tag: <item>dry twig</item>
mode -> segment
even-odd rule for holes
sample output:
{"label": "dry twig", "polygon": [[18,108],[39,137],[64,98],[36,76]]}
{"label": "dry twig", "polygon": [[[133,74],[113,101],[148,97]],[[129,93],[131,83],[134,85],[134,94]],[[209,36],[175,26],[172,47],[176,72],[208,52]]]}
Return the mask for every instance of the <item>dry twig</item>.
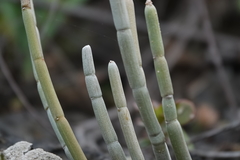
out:
{"label": "dry twig", "polygon": [[219,78],[221,85],[222,86],[228,102],[230,107],[233,109],[236,109],[237,105],[236,99],[232,89],[232,87],[230,84],[228,76],[222,64],[222,60],[220,55],[219,52],[216,42],[213,31],[209,16],[209,14],[204,0],[195,0],[196,4],[199,8],[199,12],[200,12],[202,16],[203,26],[203,30],[206,37],[206,40],[209,46],[208,47],[208,52],[210,53],[211,59],[216,68]]}
{"label": "dry twig", "polygon": [[1,39],[0,44],[1,44],[0,49],[0,67],[3,73],[3,74],[7,80],[12,89],[19,99],[28,112],[32,115],[37,122],[51,134],[53,134],[53,133],[49,126],[44,119],[42,119],[33,107],[29,102],[22,91],[13,78],[3,58],[2,53],[3,48],[4,40]]}

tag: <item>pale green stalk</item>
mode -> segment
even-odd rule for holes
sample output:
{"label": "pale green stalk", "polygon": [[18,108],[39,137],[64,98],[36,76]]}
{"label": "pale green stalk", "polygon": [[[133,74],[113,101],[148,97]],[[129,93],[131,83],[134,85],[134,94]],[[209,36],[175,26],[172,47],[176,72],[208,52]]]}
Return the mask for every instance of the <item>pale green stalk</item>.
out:
{"label": "pale green stalk", "polygon": [[122,148],[118,141],[118,139],[111,122],[103,99],[101,89],[99,83],[95,74],[95,69],[93,60],[92,56],[92,52],[90,46],[88,45],[82,49],[82,54],[83,68],[85,76],[85,80],[89,96],[91,99],[92,104],[95,116],[97,120],[101,130],[104,140],[107,145],[108,150],[113,160],[126,160],[126,158]]}
{"label": "pale green stalk", "polygon": [[129,111],[127,107],[127,104],[123,89],[119,71],[117,66],[115,62],[111,61],[109,62],[108,69],[109,77],[112,91],[115,104],[118,110],[118,115],[121,126],[124,136],[129,152],[131,156],[132,160],[144,160],[144,157],[141,150],[136,136],[131,118]]}
{"label": "pale green stalk", "polygon": [[167,62],[164,56],[164,50],[159,23],[156,9],[150,0],[147,0],[145,10],[145,14],[147,25],[151,50],[153,55],[154,63],[160,91],[162,97],[162,101],[165,120],[169,137],[175,153],[177,160],[191,160],[191,156],[190,155],[186,144],[181,126],[178,120],[177,119],[177,115],[175,103],[173,97],[173,91],[172,84],[168,67]]}
{"label": "pale green stalk", "polygon": [[166,160],[171,159],[169,153],[168,149],[165,142],[165,137],[160,125],[157,120],[150,97],[146,84],[144,72],[142,67],[138,60],[138,56],[140,54],[136,48],[130,27],[127,9],[126,8],[125,0],[110,0],[110,3],[114,21],[115,27],[117,31],[117,36],[122,58],[130,86],[132,88],[133,94],[139,109],[140,113],[148,134],[150,140],[152,144],[155,156],[157,160],[163,159]]}
{"label": "pale green stalk", "polygon": [[60,104],[57,97],[53,86],[51,80],[43,55],[39,35],[38,28],[37,30],[35,15],[32,0],[21,0],[23,18],[28,40],[29,48],[31,54],[31,58],[33,65],[34,75],[37,82],[38,90],[44,107],[48,114],[50,121],[59,140],[69,159],[76,160],[86,160],[86,158],[74,135],[74,134],[68,122],[65,117]]}
{"label": "pale green stalk", "polygon": [[135,43],[135,47],[137,50],[136,52],[138,57],[139,65],[142,65],[142,62],[141,57],[139,44],[138,39],[137,29],[136,24],[135,11],[134,4],[133,0],[125,0],[125,2],[128,14],[130,26],[130,29],[132,33],[134,42]]}
{"label": "pale green stalk", "polygon": [[73,160],[73,158],[68,148],[65,144],[64,140],[56,124],[51,112],[49,108],[49,106],[46,99],[44,94],[40,83],[37,83],[37,86],[39,94],[45,110],[46,110],[48,117],[53,128],[55,133],[56,134],[59,141],[63,148],[65,153],[69,159]]}

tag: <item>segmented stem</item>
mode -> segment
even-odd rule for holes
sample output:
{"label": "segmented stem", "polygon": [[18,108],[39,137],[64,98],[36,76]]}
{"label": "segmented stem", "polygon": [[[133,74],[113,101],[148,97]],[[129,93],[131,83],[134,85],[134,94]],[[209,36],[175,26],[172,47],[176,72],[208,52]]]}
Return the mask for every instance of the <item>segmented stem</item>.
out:
{"label": "segmented stem", "polygon": [[124,136],[129,152],[131,156],[132,160],[144,160],[144,157],[140,148],[136,135],[128,108],[127,109],[127,104],[123,89],[119,71],[117,66],[114,61],[110,61],[108,66],[108,70],[111,87],[115,104],[118,110],[118,115],[120,122],[121,126]]}
{"label": "segmented stem", "polygon": [[138,39],[137,29],[136,25],[135,10],[133,0],[125,0],[126,7],[128,14],[130,25],[130,29],[132,33],[135,46],[135,47],[137,51],[136,51],[139,63],[139,65],[142,65],[142,61],[141,57],[139,44]]}
{"label": "segmented stem", "polygon": [[32,0],[21,0],[23,18],[28,40],[29,48],[31,54],[31,58],[33,67],[34,75],[37,82],[37,86],[42,102],[47,113],[51,123],[58,138],[63,148],[69,159],[76,160],[87,160],[81,148],[78,143],[70,126],[64,115],[63,111],[57,97],[44,59],[41,46],[38,29],[37,30],[35,15]]}
{"label": "segmented stem", "polygon": [[130,26],[128,14],[126,7],[125,0],[110,0],[110,3],[114,21],[115,27],[117,31],[117,36],[122,58],[130,86],[132,88],[133,94],[139,109],[141,116],[146,128],[148,135],[153,147],[156,159],[171,159],[165,142],[165,137],[160,125],[157,120],[149,94],[146,84],[144,72],[142,67],[138,60],[140,54],[136,48]]}
{"label": "segmented stem", "polygon": [[181,126],[178,120],[177,119],[177,115],[175,103],[173,97],[173,89],[167,62],[164,56],[164,50],[158,18],[156,9],[150,0],[147,0],[145,10],[145,14],[147,25],[151,49],[154,61],[155,69],[157,77],[159,87],[162,98],[162,100],[164,115],[168,133],[172,145],[177,159],[180,160],[191,160],[191,156],[190,155],[186,144]]}
{"label": "segmented stem", "polygon": [[103,101],[101,89],[99,83],[95,74],[95,69],[93,60],[92,56],[92,52],[90,46],[88,45],[82,49],[82,54],[83,68],[85,76],[85,80],[89,96],[91,99],[92,104],[95,115],[96,118],[100,127],[104,140],[107,145],[108,150],[113,160],[126,160],[126,158],[122,148],[118,141],[118,139],[115,131],[110,120],[105,104],[104,99]]}

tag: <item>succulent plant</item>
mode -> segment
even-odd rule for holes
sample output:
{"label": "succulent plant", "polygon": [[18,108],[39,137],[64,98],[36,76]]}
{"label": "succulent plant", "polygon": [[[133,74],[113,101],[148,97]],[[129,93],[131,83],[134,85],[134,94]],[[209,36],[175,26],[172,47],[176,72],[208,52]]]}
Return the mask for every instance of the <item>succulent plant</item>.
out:
{"label": "succulent plant", "polygon": [[[138,42],[134,11],[133,0],[110,0],[110,3],[117,35],[118,42],[122,58],[129,84],[132,90],[133,95],[139,109],[142,120],[144,124],[156,158],[158,160],[162,159],[167,160],[171,159],[166,142],[164,133],[159,122],[159,111],[154,108],[147,88],[145,75],[142,66],[141,56]],[[21,0],[23,19],[27,35],[34,75],[37,82],[37,87],[44,107],[47,112],[49,119],[58,138],[69,159],[78,160],[85,160],[86,158],[80,146],[77,141],[69,124],[65,117],[51,81],[51,80],[43,55],[38,30],[36,26],[36,20],[32,0]],[[162,41],[157,12],[151,1],[147,0],[146,3],[145,13],[149,37],[150,44],[153,56],[156,73],[162,98],[162,107],[163,111],[160,115],[163,113],[169,138],[170,138],[175,154],[178,160],[190,160],[191,158],[189,153],[181,126],[177,118],[177,111],[173,96],[173,89],[169,72],[166,60],[164,56],[164,49]],[[95,74],[95,70],[91,48],[88,45],[82,48],[83,71],[84,70],[86,84],[96,118],[101,129],[102,134],[112,159],[117,160],[123,160],[127,159],[117,137],[110,120],[102,95],[101,89],[99,83]],[[144,157],[139,146],[128,109],[127,110],[126,99],[123,90],[117,65],[112,61],[110,61],[108,71],[115,104],[116,105],[121,125],[132,160],[143,160]],[[185,113],[181,121],[185,123],[191,118],[192,108],[181,105],[176,105]]]}
{"label": "succulent plant", "polygon": [[190,156],[181,126],[177,118],[177,112],[176,107],[173,96],[173,89],[167,62],[164,55],[164,50],[158,18],[156,9],[150,0],[147,0],[145,10],[145,14],[147,25],[148,32],[149,36],[150,45],[153,57],[155,69],[161,96],[162,96],[162,101],[163,111],[165,119],[167,131],[176,157],[179,160],[191,160],[191,156]]}
{"label": "succulent plant", "polygon": [[85,160],[86,158],[74,135],[74,134],[67,120],[64,115],[63,111],[60,104],[55,92],[46,64],[44,60],[39,34],[38,30],[36,26],[36,21],[33,3],[31,0],[21,0],[22,11],[23,19],[27,35],[28,42],[31,55],[31,59],[33,68],[34,76],[37,82],[37,88],[44,107],[47,113],[52,126],[65,152],[69,159],[74,159],[74,160],[78,159]]}

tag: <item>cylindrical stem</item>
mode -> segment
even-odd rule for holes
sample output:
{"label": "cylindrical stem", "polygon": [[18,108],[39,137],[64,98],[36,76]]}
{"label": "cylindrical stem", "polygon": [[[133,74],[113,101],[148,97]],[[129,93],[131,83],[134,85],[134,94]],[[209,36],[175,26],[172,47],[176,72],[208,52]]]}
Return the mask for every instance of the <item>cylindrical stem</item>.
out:
{"label": "cylindrical stem", "polygon": [[86,84],[89,96],[91,99],[92,104],[95,116],[97,120],[101,130],[104,140],[107,145],[108,150],[113,160],[126,160],[123,150],[120,144],[119,144],[117,136],[115,131],[110,120],[102,95],[101,89],[99,83],[95,74],[95,69],[93,60],[92,56],[92,52],[90,46],[88,45],[84,47],[83,46],[82,53],[83,69],[84,71]]}
{"label": "cylindrical stem", "polygon": [[131,156],[132,160],[144,160],[144,157],[140,148],[134,129],[129,111],[127,107],[127,104],[123,89],[119,71],[117,66],[114,61],[110,61],[108,68],[109,77],[112,91],[115,104],[118,110],[118,115],[123,133],[125,138],[128,149]]}
{"label": "cylindrical stem", "polygon": [[173,91],[172,84],[168,67],[167,62],[164,56],[164,50],[160,29],[157,12],[155,8],[150,0],[146,0],[145,14],[150,44],[153,57],[154,61],[155,69],[157,77],[159,87],[162,98],[163,109],[168,133],[170,139],[176,156],[177,160],[191,160],[191,156],[190,155],[186,144],[181,126],[178,120],[177,119],[177,115],[175,103],[173,97]]}
{"label": "cylindrical stem", "polygon": [[157,120],[150,97],[146,84],[144,72],[142,67],[139,61],[139,57],[140,53],[138,53],[130,27],[128,13],[126,7],[125,0],[110,0],[110,3],[114,21],[115,26],[117,33],[118,41],[121,53],[128,80],[133,92],[133,95],[139,108],[140,114],[144,123],[150,140],[154,149],[154,153],[157,159],[171,159],[165,142],[165,137],[160,125]]}
{"label": "cylindrical stem", "polygon": [[139,65],[142,65],[142,62],[140,53],[140,49],[138,39],[137,29],[136,24],[135,11],[134,4],[133,0],[125,0],[125,2],[128,14],[130,25],[130,29],[132,33],[133,37],[133,38],[137,52],[136,51],[139,63]]}
{"label": "cylindrical stem", "polygon": [[34,75],[37,82],[38,90],[44,107],[48,114],[51,123],[57,136],[69,159],[76,160],[86,160],[86,158],[80,147],[68,122],[65,117],[60,104],[57,97],[44,59],[41,46],[38,29],[37,30],[35,15],[32,0],[21,0],[23,18],[28,40],[29,48],[31,54],[31,58],[33,66]]}

